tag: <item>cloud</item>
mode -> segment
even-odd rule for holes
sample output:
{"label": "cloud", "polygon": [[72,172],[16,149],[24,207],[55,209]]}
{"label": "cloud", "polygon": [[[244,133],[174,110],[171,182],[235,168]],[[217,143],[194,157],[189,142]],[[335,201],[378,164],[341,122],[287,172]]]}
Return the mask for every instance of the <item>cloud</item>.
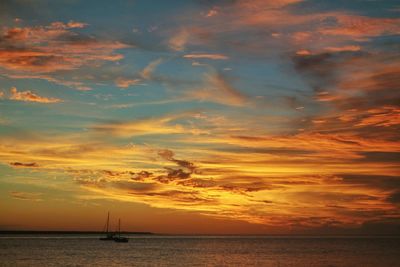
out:
{"label": "cloud", "polygon": [[327,35],[343,35],[355,38],[366,37],[378,36],[383,35],[387,35],[400,34],[400,19],[384,18],[376,18],[361,16],[351,15],[339,14],[335,16],[335,25],[326,27],[319,30],[320,33]]}
{"label": "cloud", "polygon": [[48,74],[27,74],[29,73],[23,74],[13,74],[7,73],[3,75],[11,79],[40,79],[48,81],[53,83],[58,84],[69,87],[74,88],[80,91],[88,91],[92,90],[92,88],[79,81],[68,80],[61,78],[57,78],[52,76]]}
{"label": "cloud", "polygon": [[161,158],[174,163],[180,167],[182,167],[186,169],[185,171],[181,168],[175,169],[177,168],[164,167],[164,169],[168,171],[166,175],[160,175],[154,178],[155,180],[160,182],[163,183],[168,183],[172,181],[186,179],[190,178],[191,176],[195,171],[197,167],[191,162],[186,160],[176,159],[175,156],[174,152],[168,149],[162,149],[157,151],[157,153]]}
{"label": "cloud", "polygon": [[[389,42],[396,31],[395,21],[388,21],[380,25],[367,25],[362,29],[364,23],[380,24],[382,18],[365,19],[338,9],[321,12],[293,10],[298,1],[256,1],[228,1],[215,8],[219,12],[206,19],[207,12],[188,19],[178,17],[179,25],[167,45],[178,58],[224,60],[225,55],[234,55],[242,63],[269,64],[279,58],[278,70],[286,71],[285,65],[302,87],[299,94],[277,102],[275,108],[252,106],[250,97],[244,94],[255,89],[272,92],[266,81],[281,77],[258,77],[253,81],[244,67],[238,66],[229,76],[216,72],[205,75],[200,84],[154,74],[159,59],[151,62],[142,71],[131,77],[117,74],[122,67],[113,66],[113,75],[98,73],[96,82],[111,81],[124,88],[136,83],[136,79],[147,79],[184,90],[184,101],[197,100],[224,105],[194,112],[139,118],[135,116],[128,120],[96,122],[92,125],[79,125],[87,130],[73,133],[69,131],[51,136],[42,131],[38,134],[19,133],[10,135],[2,131],[0,141],[0,161],[14,167],[13,172],[24,172],[17,167],[29,168],[42,174],[41,185],[49,177],[71,177],[58,184],[60,188],[66,185],[82,187],[76,194],[85,193],[83,197],[144,203],[152,207],[184,210],[217,218],[248,221],[273,228],[301,230],[314,229],[379,228],[376,224],[390,218],[398,219],[399,120],[398,89],[398,46]],[[123,57],[116,52],[119,43],[83,35],[79,29],[85,25],[64,23],[45,26],[20,28],[3,34],[1,42],[11,47],[5,57],[18,59],[0,62],[9,77],[32,77],[77,88],[86,85],[79,80],[62,79],[55,75],[115,61]],[[153,104],[171,104],[171,99],[133,104],[129,107]],[[189,48],[196,48],[191,51],[218,51],[222,53],[182,53]],[[296,94],[286,88],[277,88],[277,94]],[[222,67],[225,62],[207,61]],[[176,106],[168,105],[159,112]],[[209,69],[199,68],[194,71],[204,71]],[[67,48],[74,53],[64,53]],[[18,177],[22,183],[25,177]]]}
{"label": "cloud", "polygon": [[[397,170],[396,163],[387,164],[387,155],[378,161],[376,156],[367,155],[366,152],[387,151],[399,151],[396,142],[380,142],[349,135],[314,133],[310,132],[294,135],[255,135],[259,130],[255,127],[252,135],[232,136],[233,131],[219,120],[212,135],[190,137],[182,135],[175,150],[138,145],[118,145],[110,143],[88,143],[87,138],[93,139],[93,132],[82,133],[77,140],[69,136],[43,137],[39,139],[10,137],[0,139],[0,161],[5,162],[18,162],[43,173],[60,173],[73,177],[73,181],[84,189],[92,197],[144,203],[152,207],[188,210],[219,218],[228,218],[267,225],[273,227],[285,227],[291,225],[302,225],[306,227],[317,227],[330,218],[338,225],[359,225],[368,220],[387,217],[395,204],[388,200],[398,186],[397,178],[393,175]],[[373,177],[360,177],[359,173],[380,173]],[[310,220],[317,213],[325,219]],[[362,161],[364,157],[369,157],[369,162]],[[256,119],[257,125],[265,122]],[[238,122],[243,123],[242,118],[237,118]],[[38,167],[32,167],[34,161]],[[243,132],[248,132],[247,127]]]}
{"label": "cloud", "polygon": [[236,106],[241,106],[245,105],[248,101],[248,97],[233,87],[223,75],[218,73],[216,74],[209,74],[205,75],[205,79],[203,87],[191,91],[186,93],[186,97],[198,100],[203,101],[213,102],[225,105]]}
{"label": "cloud", "polygon": [[187,43],[188,43],[190,35],[187,29],[182,28],[184,29],[181,29],[170,38],[168,42],[169,47],[173,50],[178,51],[183,51],[185,48]]}
{"label": "cloud", "polygon": [[95,125],[92,129],[100,133],[102,132],[105,133],[112,134],[116,136],[138,136],[142,135],[171,134],[177,134],[186,132],[184,127],[179,124],[173,124],[169,123],[175,118],[166,116],[166,117],[157,118],[141,119],[133,121],[127,122],[114,122]]}
{"label": "cloud", "polygon": [[[19,27],[3,28],[0,34],[0,66],[4,71],[4,75],[11,78],[26,79],[43,79],[55,83],[75,88],[79,90],[90,90],[91,88],[82,82],[84,76],[77,74],[72,81],[65,78],[66,73],[86,67],[100,66],[106,62],[116,62],[123,58],[122,54],[115,53],[116,50],[132,47],[117,41],[105,40],[100,40],[94,37],[83,34],[76,31],[87,26],[87,24],[80,22],[71,21],[67,23],[54,22],[47,26]],[[64,75],[64,79],[60,77]]]}
{"label": "cloud", "polygon": [[161,149],[163,150],[158,150],[157,154],[164,159],[172,162],[176,163],[178,166],[183,167],[190,171],[190,173],[193,173],[195,171],[196,167],[192,162],[185,160],[176,159],[175,156],[174,152],[168,149]]}
{"label": "cloud", "polygon": [[197,135],[204,132],[195,125],[188,124],[188,120],[194,119],[195,113],[193,112],[181,112],[183,113],[171,114],[158,117],[141,118],[130,121],[115,121],[104,123],[100,123],[90,128],[98,133],[104,133],[111,134],[115,136],[126,137],[132,136],[159,135],[189,134]]}
{"label": "cloud", "polygon": [[135,176],[130,179],[138,181],[143,181],[147,179],[152,177],[153,175],[153,173],[148,171],[143,170],[135,174]]}
{"label": "cloud", "polygon": [[116,86],[122,88],[127,88],[131,86],[132,85],[136,85],[140,83],[142,81],[139,79],[127,79],[122,77],[118,77],[115,81]]}
{"label": "cloud", "polygon": [[361,47],[357,45],[346,45],[348,46],[336,47],[327,47],[324,49],[330,52],[336,52],[351,51],[355,52],[356,51],[360,51],[361,49]]}
{"label": "cloud", "polygon": [[161,150],[157,151],[158,155],[167,160],[173,160],[174,158],[174,152],[168,149],[163,149]]}
{"label": "cloud", "polygon": [[9,97],[10,100],[22,101],[27,102],[33,102],[49,104],[50,103],[57,103],[62,102],[64,101],[58,98],[49,98],[40,96],[34,93],[29,90],[25,91],[18,91],[16,87],[12,87],[10,90],[11,95]]}
{"label": "cloud", "polygon": [[314,99],[318,102],[315,106],[324,109],[329,110],[307,119],[307,121],[324,122],[312,126],[314,131],[349,133],[356,136],[373,140],[384,139],[390,140],[399,136],[395,133],[399,123],[397,118],[399,106],[397,102],[400,96],[393,88],[399,88],[400,85],[396,77],[400,74],[400,70],[396,65],[396,59],[397,52],[390,49],[386,49],[378,54],[365,51],[350,51],[358,49],[337,49],[337,51],[325,52],[302,56],[298,55],[293,58],[297,71],[309,84],[314,91]]}
{"label": "cloud", "polygon": [[195,59],[204,59],[221,60],[225,60],[230,58],[226,56],[221,54],[187,54],[183,56],[184,58]]}
{"label": "cloud", "polygon": [[313,54],[308,50],[304,49],[300,50],[299,49],[296,53],[296,55],[298,55],[305,56]]}
{"label": "cloud", "polygon": [[140,74],[140,76],[144,79],[150,79],[153,73],[159,64],[160,65],[163,61],[164,60],[160,58],[160,59],[155,60],[151,62],[144,68]]}
{"label": "cloud", "polygon": [[22,200],[35,201],[39,201],[43,200],[39,197],[43,194],[41,193],[24,192],[18,191],[11,191],[10,194],[12,198]]}
{"label": "cloud", "polygon": [[85,27],[89,25],[86,23],[71,21],[69,21],[66,26],[68,27],[66,28],[83,28]]}
{"label": "cloud", "polygon": [[167,184],[168,183],[172,181],[178,180],[187,179],[191,177],[191,173],[185,171],[181,169],[178,169],[166,168],[167,172],[167,175],[161,175],[154,178],[156,181]]}
{"label": "cloud", "polygon": [[208,18],[218,15],[219,11],[218,12],[219,8],[216,6],[215,6],[209,10],[205,15],[204,13],[204,17]]}
{"label": "cloud", "polygon": [[[321,13],[318,7],[330,5],[317,3],[312,4],[308,1],[295,0],[266,2],[262,0],[254,1],[234,1],[230,3],[224,2],[214,8],[218,8],[218,16],[212,17],[213,24],[204,19],[204,13],[201,19],[196,20],[193,16],[181,16],[180,21],[184,21],[186,29],[190,30],[190,38],[186,38],[186,45],[205,46],[230,52],[244,57],[255,56],[259,58],[274,56],[285,55],[289,50],[296,51],[330,51],[341,49],[343,51],[358,51],[361,43],[372,41],[376,37],[391,36],[399,34],[399,19],[374,16],[369,17],[357,15],[358,12],[350,13],[342,8],[326,9]],[[385,10],[389,3],[380,3],[381,10]],[[356,11],[366,11],[362,8]],[[350,3],[345,5],[354,7]],[[304,3],[307,7],[303,8]],[[371,10],[366,13],[370,14]]]}
{"label": "cloud", "polygon": [[371,109],[367,110],[367,114],[363,115],[359,122],[355,125],[358,126],[368,126],[370,125],[384,127],[388,127],[393,126],[400,125],[400,107],[390,106],[382,106],[384,107],[373,109]]}
{"label": "cloud", "polygon": [[400,204],[400,191],[396,191],[390,195],[387,199],[389,202],[397,204]]}
{"label": "cloud", "polygon": [[27,168],[39,167],[39,166],[36,162],[30,163],[13,162],[12,162],[8,164],[12,165],[10,166],[19,167],[29,167]]}

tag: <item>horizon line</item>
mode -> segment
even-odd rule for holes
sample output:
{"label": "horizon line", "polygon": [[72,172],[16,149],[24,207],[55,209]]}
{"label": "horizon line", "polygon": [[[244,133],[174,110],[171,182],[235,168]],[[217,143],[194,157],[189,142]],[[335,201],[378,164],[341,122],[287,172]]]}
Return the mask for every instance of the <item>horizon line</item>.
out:
{"label": "horizon line", "polygon": [[[375,234],[335,234],[323,233],[297,234],[293,233],[285,234],[257,234],[235,233],[219,233],[221,234],[213,233],[159,233],[148,231],[120,231],[125,234],[146,235],[152,235],[175,236],[254,236],[287,237],[391,237],[400,238],[400,234],[389,233]],[[104,234],[104,231],[91,231],[69,230],[0,230],[0,235],[11,234],[70,234]]]}

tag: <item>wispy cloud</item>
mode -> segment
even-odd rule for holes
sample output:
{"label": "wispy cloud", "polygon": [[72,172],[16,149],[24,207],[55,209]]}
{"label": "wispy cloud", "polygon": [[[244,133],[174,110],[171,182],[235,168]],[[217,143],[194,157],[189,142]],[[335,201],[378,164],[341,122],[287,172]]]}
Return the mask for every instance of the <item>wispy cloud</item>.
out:
{"label": "wispy cloud", "polygon": [[241,106],[245,105],[248,101],[248,97],[233,87],[223,75],[218,73],[216,74],[208,74],[204,76],[204,83],[203,87],[198,88],[186,93],[186,97],[198,100],[203,101],[213,102],[225,105],[237,106]]}
{"label": "wispy cloud", "polygon": [[163,61],[163,59],[161,58],[159,59],[157,59],[151,62],[140,72],[140,76],[144,79],[150,79],[153,73],[159,64],[160,65]]}
{"label": "wispy cloud", "polygon": [[42,201],[41,197],[42,193],[25,192],[17,191],[11,191],[10,194],[12,198],[21,200],[32,201]]}

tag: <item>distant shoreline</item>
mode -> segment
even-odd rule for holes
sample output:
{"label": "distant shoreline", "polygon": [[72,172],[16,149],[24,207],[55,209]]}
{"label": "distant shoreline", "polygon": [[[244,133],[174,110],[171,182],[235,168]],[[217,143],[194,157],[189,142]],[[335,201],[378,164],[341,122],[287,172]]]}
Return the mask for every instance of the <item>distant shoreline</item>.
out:
{"label": "distant shoreline", "polygon": [[[100,235],[104,234],[104,232],[96,231],[46,231],[37,230],[39,231],[31,230],[0,230],[0,235],[9,234],[17,235],[32,234],[36,234],[41,235],[39,234],[53,235],[51,234],[57,235],[62,234],[69,235]],[[154,235],[154,233],[150,232],[135,232],[121,231],[121,234],[138,235]]]}

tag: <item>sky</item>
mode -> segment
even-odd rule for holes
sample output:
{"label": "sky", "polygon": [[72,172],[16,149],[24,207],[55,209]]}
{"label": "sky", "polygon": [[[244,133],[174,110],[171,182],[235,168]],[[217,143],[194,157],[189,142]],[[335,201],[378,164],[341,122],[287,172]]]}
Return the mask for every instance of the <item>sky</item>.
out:
{"label": "sky", "polygon": [[388,0],[331,1],[327,0],[203,0],[157,1],[1,0],[0,9],[0,230],[102,230],[108,210],[113,224],[121,217],[123,230],[189,234],[400,234],[400,2]]}

